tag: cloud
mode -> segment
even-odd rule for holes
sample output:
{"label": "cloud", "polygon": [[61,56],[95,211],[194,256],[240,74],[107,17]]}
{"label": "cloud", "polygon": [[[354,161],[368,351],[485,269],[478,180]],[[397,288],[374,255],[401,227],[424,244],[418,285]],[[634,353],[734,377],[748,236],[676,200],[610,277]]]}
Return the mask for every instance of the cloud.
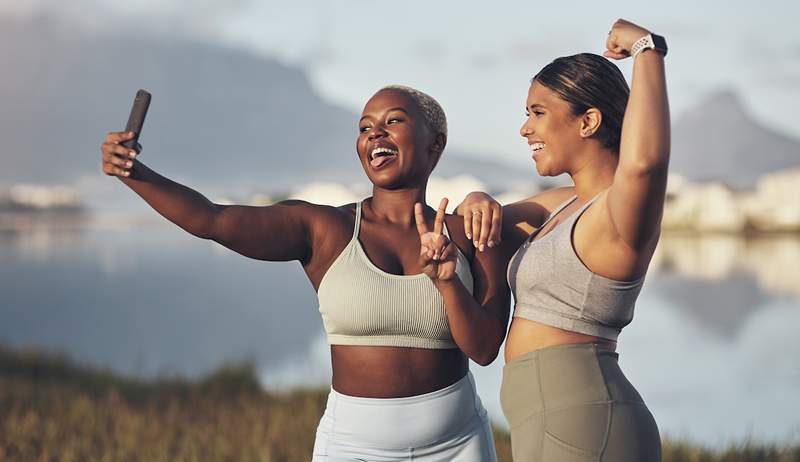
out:
{"label": "cloud", "polygon": [[477,52],[467,57],[467,65],[471,68],[478,71],[490,71],[495,70],[503,64],[503,60],[498,54],[487,51],[480,52]]}
{"label": "cloud", "polygon": [[441,64],[448,56],[448,51],[446,45],[442,41],[434,39],[423,39],[417,41],[411,45],[410,52],[411,56],[426,64]]}
{"label": "cloud", "polygon": [[69,2],[54,0],[32,0],[25,2],[10,2],[0,5],[0,17],[20,20],[41,17],[65,21],[89,31],[143,30],[184,34],[206,33],[215,30],[221,21],[250,7],[256,0],[231,0],[222,2],[213,0],[132,0],[125,2],[116,2],[109,0],[73,0]]}
{"label": "cloud", "polygon": [[509,58],[529,61],[544,57],[548,57],[552,55],[552,46],[547,40],[537,40],[516,38],[507,45],[507,54]]}

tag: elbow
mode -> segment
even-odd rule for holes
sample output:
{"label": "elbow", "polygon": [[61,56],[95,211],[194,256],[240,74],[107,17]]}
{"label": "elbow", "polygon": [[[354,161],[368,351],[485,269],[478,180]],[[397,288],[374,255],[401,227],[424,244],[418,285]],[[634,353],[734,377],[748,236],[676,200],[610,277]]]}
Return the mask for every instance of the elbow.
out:
{"label": "elbow", "polygon": [[483,354],[470,358],[475,362],[481,366],[485,367],[490,365],[497,358],[499,349],[492,352]]}
{"label": "elbow", "polygon": [[195,218],[185,230],[198,238],[220,242],[225,234],[224,229],[226,228],[225,224],[224,215],[220,212],[224,209],[216,204],[211,204],[208,214],[204,214]]}
{"label": "elbow", "polygon": [[497,357],[499,353],[500,347],[502,343],[502,337],[499,342],[494,342],[490,345],[486,345],[482,348],[475,354],[470,356],[471,359],[479,365],[484,367],[489,365],[494,362]]}

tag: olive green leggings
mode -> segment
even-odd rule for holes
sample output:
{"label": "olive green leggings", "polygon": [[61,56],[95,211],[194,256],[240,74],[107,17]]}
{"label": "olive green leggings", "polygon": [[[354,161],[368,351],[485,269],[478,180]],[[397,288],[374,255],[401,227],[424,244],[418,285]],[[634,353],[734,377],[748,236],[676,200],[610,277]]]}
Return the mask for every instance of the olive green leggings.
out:
{"label": "olive green leggings", "polygon": [[625,377],[618,365],[618,354],[606,346],[598,344],[579,344],[550,347],[524,354],[504,366],[501,392],[501,406],[510,425],[513,460],[519,462],[659,462],[661,458],[661,442],[656,422],[636,390]]}

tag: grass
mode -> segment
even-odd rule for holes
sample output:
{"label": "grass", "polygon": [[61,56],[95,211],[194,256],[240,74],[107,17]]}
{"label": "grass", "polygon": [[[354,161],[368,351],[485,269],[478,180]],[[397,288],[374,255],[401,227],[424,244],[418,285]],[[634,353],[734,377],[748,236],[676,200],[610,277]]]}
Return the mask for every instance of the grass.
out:
{"label": "grass", "polygon": [[[179,378],[140,380],[77,364],[62,356],[0,346],[0,461],[283,461],[309,461],[316,425],[325,407],[326,390],[297,390],[286,394],[266,393],[260,388],[253,363],[230,364],[195,382]],[[800,446],[783,447],[748,443],[722,450],[712,450],[685,442],[665,441],[663,461],[671,462],[800,462]],[[506,432],[494,429],[499,462],[510,462],[510,443]]]}

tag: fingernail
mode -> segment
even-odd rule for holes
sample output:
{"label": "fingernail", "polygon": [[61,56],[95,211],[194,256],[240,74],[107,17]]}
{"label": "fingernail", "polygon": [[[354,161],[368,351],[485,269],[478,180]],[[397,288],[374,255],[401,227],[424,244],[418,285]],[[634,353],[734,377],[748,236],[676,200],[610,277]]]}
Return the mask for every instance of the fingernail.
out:
{"label": "fingernail", "polygon": [[126,165],[128,168],[132,167],[133,163],[132,161],[128,161],[126,164]]}
{"label": "fingernail", "polygon": [[479,251],[482,251],[480,252],[484,251],[485,247],[485,245],[481,244],[479,248]]}
{"label": "fingernail", "polygon": [[489,241],[488,243],[488,247],[490,248],[494,247],[494,243],[493,241]]}
{"label": "fingernail", "polygon": [[466,236],[468,239],[472,239],[472,237],[471,233],[466,233]]}
{"label": "fingernail", "polygon": [[135,151],[130,151],[129,156],[130,158],[134,159],[136,156],[137,155]]}
{"label": "fingernail", "polygon": [[478,243],[477,241],[473,241],[474,247],[478,248],[476,247],[478,247]]}
{"label": "fingernail", "polygon": [[124,173],[123,171],[123,175],[126,177],[127,177],[131,174],[130,173],[129,171],[125,171]]}

